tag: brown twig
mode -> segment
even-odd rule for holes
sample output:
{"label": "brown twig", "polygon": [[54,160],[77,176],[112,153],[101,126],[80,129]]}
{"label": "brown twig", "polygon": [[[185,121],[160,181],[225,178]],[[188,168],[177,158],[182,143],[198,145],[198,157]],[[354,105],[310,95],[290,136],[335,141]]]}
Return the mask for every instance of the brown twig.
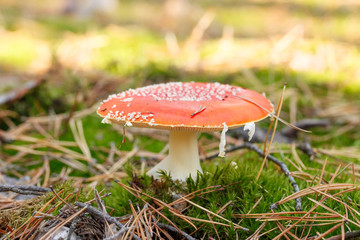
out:
{"label": "brown twig", "polygon": [[26,83],[23,87],[16,89],[0,95],[0,105],[6,104],[6,103],[14,101],[21,98],[27,94],[28,92],[36,87],[46,79],[41,78],[41,79],[30,81]]}
{"label": "brown twig", "polygon": [[356,230],[358,231],[354,231],[345,233],[345,238],[342,238],[342,234],[340,234],[326,239],[328,240],[335,240],[350,239],[356,238],[360,236],[360,230]]}
{"label": "brown twig", "polygon": [[125,227],[121,229],[112,236],[102,239],[105,240],[115,240],[120,239],[122,238],[118,238],[121,236],[129,230],[131,228]]}
{"label": "brown twig", "polygon": [[43,194],[51,191],[51,189],[49,188],[39,187],[35,186],[21,185],[0,185],[0,192],[4,192],[9,191],[25,195],[43,195]]}
{"label": "brown twig", "polygon": [[156,223],[154,222],[158,227],[166,229],[169,231],[174,232],[182,236],[183,237],[184,237],[188,240],[196,240],[196,238],[194,238],[188,234],[182,231],[180,231],[174,227],[169,225],[158,222]]}

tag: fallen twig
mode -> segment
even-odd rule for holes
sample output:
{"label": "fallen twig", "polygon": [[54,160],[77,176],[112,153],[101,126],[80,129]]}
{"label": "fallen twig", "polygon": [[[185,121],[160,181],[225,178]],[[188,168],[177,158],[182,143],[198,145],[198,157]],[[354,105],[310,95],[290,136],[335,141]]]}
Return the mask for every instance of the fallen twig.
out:
{"label": "fallen twig", "polygon": [[188,234],[182,231],[178,232],[180,231],[178,230],[174,227],[169,225],[157,222],[156,224],[154,221],[154,225],[155,224],[161,228],[164,228],[172,232],[174,232],[189,240],[197,240]]}
{"label": "fallen twig", "polygon": [[304,153],[310,157],[310,160],[313,160],[314,156],[315,158],[316,153],[309,142],[303,142],[298,144],[297,143],[296,148],[300,150]]}
{"label": "fallen twig", "polygon": [[[279,131],[275,132],[274,139],[275,142],[289,143],[296,142],[297,138],[297,133],[300,131],[291,127],[287,127]],[[305,119],[294,124],[296,127],[307,130],[316,127],[326,127],[330,125],[329,120],[325,119]],[[257,128],[252,138],[251,142],[265,142],[266,137],[267,133],[267,129]],[[236,138],[248,139],[248,132],[243,130],[243,128],[237,128],[229,130],[230,135]],[[272,132],[269,133],[272,134]]]}
{"label": "fallen twig", "polygon": [[[271,155],[267,155],[267,159],[279,166],[285,175],[289,180],[289,181],[293,187],[295,193],[299,192],[300,190],[297,183],[294,178],[294,177],[290,175],[290,172],[288,168],[285,163],[275,157]],[[243,148],[249,149],[257,153],[259,156],[264,157],[264,155],[263,151],[254,144],[253,144],[249,142],[243,142],[245,143],[235,146],[234,146],[224,151],[227,153],[232,152],[241,149],[245,149]],[[301,210],[301,197],[295,198],[296,202],[296,210]],[[218,156],[217,152],[216,154],[211,155],[206,157],[206,160],[214,158]],[[277,203],[273,204],[272,204],[270,208],[273,209],[277,207]]]}
{"label": "fallen twig", "polygon": [[132,228],[125,227],[123,228],[117,232],[112,236],[102,239],[105,240],[115,240],[120,239],[122,238],[118,238],[125,233],[130,229]]}
{"label": "fallen twig", "polygon": [[25,95],[31,90],[36,87],[46,79],[41,78],[41,79],[30,81],[29,81],[21,87],[0,95],[0,105],[6,104],[6,103],[14,101],[21,98]]}
{"label": "fallen twig", "polygon": [[80,202],[75,202],[75,205],[82,208],[86,206],[88,206],[87,211],[88,212],[93,216],[97,218],[104,219],[110,223],[114,223],[117,227],[122,228],[124,227],[124,225],[120,223],[120,222],[116,220],[116,218],[110,216],[106,214],[105,214],[93,207],[88,204],[87,204]]}
{"label": "fallen twig", "polygon": [[342,234],[340,234],[326,239],[328,240],[335,240],[350,239],[356,238],[360,236],[360,230],[356,230],[358,231],[353,231],[345,233],[345,237],[343,238]]}
{"label": "fallen twig", "polygon": [[51,189],[49,188],[39,187],[35,186],[21,185],[0,185],[0,192],[4,192],[9,191],[25,195],[43,195],[43,194],[51,191]]}

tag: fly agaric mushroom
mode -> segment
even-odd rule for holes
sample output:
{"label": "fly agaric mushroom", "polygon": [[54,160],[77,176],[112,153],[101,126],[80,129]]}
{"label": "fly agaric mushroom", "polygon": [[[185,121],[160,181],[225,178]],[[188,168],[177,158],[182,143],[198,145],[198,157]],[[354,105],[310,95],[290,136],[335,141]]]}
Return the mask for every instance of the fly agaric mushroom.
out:
{"label": "fly agaric mushroom", "polygon": [[264,119],[273,112],[273,106],[269,100],[259,93],[239,87],[217,83],[177,82],[153,85],[125,91],[118,94],[111,95],[102,103],[97,112],[103,119],[102,123],[115,123],[127,126],[153,128],[170,130],[169,155],[147,173],[157,178],[161,175],[158,171],[163,170],[171,174],[173,180],[184,180],[188,177],[196,178],[197,172],[201,170],[197,141],[198,132],[207,132],[223,130],[222,141],[224,146],[225,131],[229,128],[235,128]]}

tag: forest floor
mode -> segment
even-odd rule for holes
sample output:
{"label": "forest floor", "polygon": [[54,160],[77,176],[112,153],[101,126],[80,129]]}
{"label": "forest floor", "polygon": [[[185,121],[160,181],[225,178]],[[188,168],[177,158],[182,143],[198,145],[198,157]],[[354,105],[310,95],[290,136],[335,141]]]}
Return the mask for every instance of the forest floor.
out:
{"label": "forest floor", "polygon": [[[360,71],[359,33],[357,26],[360,21],[360,4],[350,1],[340,4],[317,1],[226,1],[222,4],[210,1],[200,1],[196,4],[182,0],[174,12],[176,2],[120,1],[114,13],[64,13],[63,6],[46,1],[27,1],[23,3],[1,0],[0,27],[0,239],[49,239],[55,235],[70,239],[124,239],[132,237],[136,239],[290,239],[349,239],[360,235]],[[279,116],[287,122],[311,131],[311,133],[299,132],[281,122],[276,125],[274,141],[264,143],[267,130],[273,124],[270,118],[257,124],[254,140],[250,145],[241,130],[230,130],[226,136],[228,152],[224,158],[210,157],[218,152],[220,133],[203,133],[198,137],[203,173],[195,180],[189,179],[185,182],[172,181],[165,173],[161,180],[154,180],[144,173],[167,155],[169,135],[163,131],[128,127],[124,133],[121,126],[102,124],[96,111],[101,101],[109,95],[132,88],[172,81],[217,82],[245,87],[267,95],[276,108],[282,102]],[[270,153],[265,163],[263,151]]]}

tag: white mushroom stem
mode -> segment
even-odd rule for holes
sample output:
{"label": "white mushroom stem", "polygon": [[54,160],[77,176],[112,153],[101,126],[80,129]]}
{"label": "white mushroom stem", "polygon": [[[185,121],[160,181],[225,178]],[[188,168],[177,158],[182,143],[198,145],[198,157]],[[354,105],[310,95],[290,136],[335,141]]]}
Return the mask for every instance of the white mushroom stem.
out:
{"label": "white mushroom stem", "polygon": [[189,177],[190,174],[193,179],[195,179],[197,175],[197,171],[203,172],[200,165],[199,152],[198,154],[197,134],[196,132],[182,131],[170,131],[169,146],[169,155],[165,158],[153,168],[146,173],[149,175],[151,175],[158,179],[160,175],[158,171],[163,170],[171,175],[172,179],[177,180],[184,180]]}

